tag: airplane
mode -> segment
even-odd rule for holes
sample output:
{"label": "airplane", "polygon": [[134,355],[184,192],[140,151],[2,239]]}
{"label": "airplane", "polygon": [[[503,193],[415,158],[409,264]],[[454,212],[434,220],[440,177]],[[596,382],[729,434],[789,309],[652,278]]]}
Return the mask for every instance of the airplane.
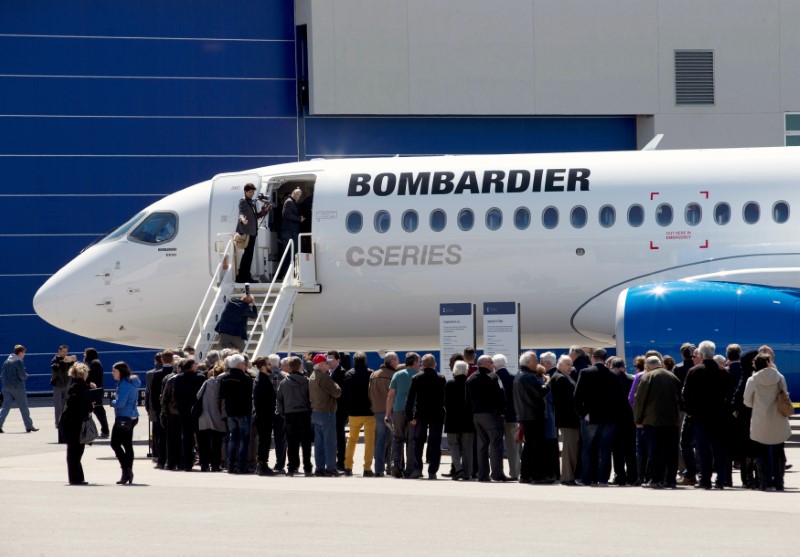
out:
{"label": "airplane", "polygon": [[[139,347],[179,346],[189,341],[188,333],[201,305],[230,264],[228,248],[244,184],[251,183],[274,206],[273,229],[282,199],[297,187],[310,207],[306,246],[291,246],[295,275],[269,287],[299,286],[286,317],[291,322],[293,351],[334,347],[349,350],[438,349],[439,336],[438,304],[456,302],[517,301],[521,309],[521,345],[529,348],[572,345],[613,346],[629,361],[651,348],[675,355],[683,341],[715,340],[719,354],[734,341],[747,349],[770,344],[792,391],[800,385],[800,251],[796,247],[798,227],[790,209],[800,206],[800,147],[738,149],[642,151],[313,160],[224,174],[174,193],[147,207],[53,275],[34,296],[36,314],[55,326],[91,338]],[[277,231],[261,226],[255,274],[274,278],[278,267]]]}

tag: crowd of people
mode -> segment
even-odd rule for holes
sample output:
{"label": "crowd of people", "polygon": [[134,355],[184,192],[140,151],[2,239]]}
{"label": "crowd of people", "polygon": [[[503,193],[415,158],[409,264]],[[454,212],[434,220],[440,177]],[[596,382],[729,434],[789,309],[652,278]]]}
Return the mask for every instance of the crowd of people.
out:
{"label": "crowd of people", "polygon": [[[435,478],[439,477],[444,432],[452,466],[440,475],[457,481],[508,482],[586,486],[629,485],[661,489],[688,486],[723,489],[733,486],[732,471],[738,467],[744,488],[783,491],[786,466],[784,443],[792,435],[788,416],[792,411],[785,379],[776,367],[774,352],[768,345],[745,353],[734,343],[720,356],[713,342],[703,341],[697,347],[687,342],[681,348],[681,362],[652,350],[634,359],[635,375],[628,374],[622,358],[608,357],[604,349],[571,348],[568,354],[524,352],[519,359],[519,372],[511,374],[505,355],[480,355],[471,347],[449,358],[452,380],[439,373],[435,356],[406,352],[403,363],[395,352],[388,352],[379,370],[369,370],[364,352],[354,353],[351,368],[337,350],[282,358],[275,354],[250,360],[234,348],[210,352],[201,363],[194,358],[191,350],[158,352],[154,369],[146,373],[145,403],[152,431],[152,454],[157,469],[242,474],[337,477],[353,475],[356,445],[364,432],[363,477]],[[93,412],[100,424],[100,437],[110,435],[103,404],[90,394],[103,388],[103,369],[95,349],[85,349],[83,363],[67,355],[68,347],[62,345],[52,362],[56,420],[61,442],[66,443],[69,483],[86,484],[80,462],[85,442],[82,428]],[[133,431],[138,422],[137,399],[141,383],[124,361],[111,368],[117,386],[110,405],[116,410],[110,441],[122,469],[119,485],[133,482]],[[18,381],[24,380],[24,347],[18,346],[3,366],[4,405],[0,415],[0,429],[13,403],[20,401]],[[20,404],[27,431],[34,431],[26,406]],[[268,462],[274,446],[274,465]]]}

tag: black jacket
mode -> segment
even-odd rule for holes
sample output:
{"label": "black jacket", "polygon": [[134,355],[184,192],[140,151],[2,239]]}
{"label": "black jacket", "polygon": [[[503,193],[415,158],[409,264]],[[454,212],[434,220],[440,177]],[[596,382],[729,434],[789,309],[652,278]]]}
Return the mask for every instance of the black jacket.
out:
{"label": "black jacket", "polygon": [[369,380],[373,371],[364,365],[357,365],[345,374],[342,399],[344,400],[347,410],[349,416],[374,416],[369,398]]}
{"label": "black jacket", "polygon": [[[340,364],[336,369],[332,370],[330,374],[335,383],[344,391],[344,381],[347,370]],[[348,415],[347,405],[344,398],[340,398],[337,407],[336,415],[340,417]]]}
{"label": "black jacket", "polygon": [[573,367],[576,371],[577,375],[579,376],[583,369],[591,367],[591,361],[589,357],[584,354],[582,354],[573,361]]}
{"label": "black jacket", "polygon": [[694,366],[693,359],[689,358],[690,359],[684,359],[681,364],[675,366],[672,371],[681,382],[682,387],[684,383],[689,370]]}
{"label": "black jacket", "polygon": [[164,378],[172,374],[173,370],[171,365],[167,366],[165,365],[160,370],[154,371],[152,377],[150,385],[150,390],[148,398],[148,412],[150,412],[150,421],[158,421],[161,413],[161,398]]}
{"label": "black jacket", "polygon": [[730,414],[731,385],[730,376],[726,370],[718,365],[713,359],[708,359],[689,370],[682,390],[682,403],[693,424],[708,427],[719,427],[725,424]]}
{"label": "black jacket", "polygon": [[602,363],[598,363],[590,367],[583,369],[580,373],[574,394],[576,411],[582,419],[588,415],[590,424],[616,424],[619,419],[619,413],[624,396],[620,378]]}
{"label": "black jacket", "polygon": [[541,381],[532,370],[524,366],[522,366],[514,379],[513,390],[513,394],[517,418],[520,422],[532,421],[536,421],[540,422],[544,420],[546,404],[544,398],[550,390],[550,384],[542,385]]}
{"label": "black jacket", "polygon": [[248,318],[255,318],[259,315],[254,305],[250,305],[239,299],[231,299],[224,308],[221,317],[215,327],[215,331],[221,334],[226,334],[238,337],[246,340],[248,336],[247,322],[248,324]]}
{"label": "black jacket", "polygon": [[87,382],[96,384],[96,388],[103,388],[104,382],[104,370],[102,364],[99,359],[91,361],[88,365],[89,371]]}
{"label": "black jacket", "polygon": [[513,398],[513,389],[514,377],[506,368],[502,368],[494,372],[500,380],[503,388],[505,400],[505,422],[510,423],[514,423],[518,422],[515,410]]}
{"label": "black jacket", "polygon": [[731,396],[732,398],[738,386],[741,379],[742,373],[742,366],[741,361],[736,361],[730,363],[728,367],[728,372],[730,377],[731,387]]}
{"label": "black jacket", "polygon": [[259,373],[254,383],[253,392],[253,418],[257,421],[272,420],[276,409],[276,394],[270,374]]}
{"label": "black jacket", "polygon": [[574,397],[576,382],[571,375],[567,375],[556,369],[549,384],[551,390],[555,416],[555,423],[557,428],[580,428],[580,419],[575,408]]}
{"label": "black jacket", "polygon": [[252,410],[253,378],[247,373],[240,369],[237,368],[228,370],[228,374],[224,376],[220,384],[220,401],[224,402],[226,417],[235,417],[252,416]]}
{"label": "black jacket", "polygon": [[484,413],[488,413],[496,415],[504,415],[506,407],[506,400],[501,385],[500,380],[497,375],[485,368],[479,368],[467,381],[466,385],[467,399],[468,404],[471,408],[473,414]]}
{"label": "black jacket", "polygon": [[426,368],[421,372],[416,374],[412,379],[405,409],[406,416],[408,421],[416,419],[432,424],[439,424],[444,422],[445,416],[444,402],[446,379],[436,373],[434,368]]}
{"label": "black jacket", "polygon": [[[295,240],[300,232],[300,211],[295,201],[290,197],[284,201],[282,209],[281,232],[281,236],[288,240],[288,239]],[[295,246],[295,252],[298,252],[298,246]]]}
{"label": "black jacket", "polygon": [[84,420],[91,414],[92,408],[91,403],[88,397],[89,387],[85,381],[79,380],[73,380],[67,392],[67,397],[66,404],[59,421],[59,426],[68,443],[75,443],[79,442],[81,427]]}
{"label": "black jacket", "polygon": [[178,410],[178,414],[183,417],[190,417],[192,407],[197,401],[197,394],[205,380],[205,377],[195,372],[182,372],[174,377],[172,396]]}
{"label": "black jacket", "polygon": [[446,382],[445,389],[445,416],[444,429],[446,433],[469,433],[475,431],[472,413],[466,401],[466,387],[467,375],[458,375]]}
{"label": "black jacket", "polygon": [[51,361],[51,376],[50,385],[57,388],[63,388],[68,386],[70,379],[68,375],[68,372],[73,362],[66,362],[64,357],[56,355]]}

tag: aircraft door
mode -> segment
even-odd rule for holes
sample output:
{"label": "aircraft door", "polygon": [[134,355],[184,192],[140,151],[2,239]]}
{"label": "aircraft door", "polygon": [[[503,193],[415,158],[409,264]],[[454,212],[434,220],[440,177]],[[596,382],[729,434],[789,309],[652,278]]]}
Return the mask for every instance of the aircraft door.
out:
{"label": "aircraft door", "polygon": [[261,192],[261,177],[257,174],[248,173],[244,174],[223,174],[215,177],[212,184],[209,207],[209,273],[213,275],[228,242],[236,231],[238,220],[238,211],[239,201],[244,195],[244,185],[251,183],[256,186],[256,193]]}

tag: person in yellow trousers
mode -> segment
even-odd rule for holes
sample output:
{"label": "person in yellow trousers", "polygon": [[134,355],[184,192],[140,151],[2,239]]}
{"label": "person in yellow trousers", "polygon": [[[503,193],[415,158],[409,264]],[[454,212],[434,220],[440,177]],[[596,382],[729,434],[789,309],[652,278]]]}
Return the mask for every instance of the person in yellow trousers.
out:
{"label": "person in yellow trousers", "polygon": [[365,444],[363,477],[374,477],[372,463],[374,454],[376,423],[369,397],[369,380],[373,371],[366,366],[366,354],[362,352],[356,352],[353,357],[354,368],[348,371],[345,375],[343,390],[343,398],[346,404],[349,418],[349,434],[345,456],[345,476],[352,476],[355,450],[360,433],[363,427]]}

